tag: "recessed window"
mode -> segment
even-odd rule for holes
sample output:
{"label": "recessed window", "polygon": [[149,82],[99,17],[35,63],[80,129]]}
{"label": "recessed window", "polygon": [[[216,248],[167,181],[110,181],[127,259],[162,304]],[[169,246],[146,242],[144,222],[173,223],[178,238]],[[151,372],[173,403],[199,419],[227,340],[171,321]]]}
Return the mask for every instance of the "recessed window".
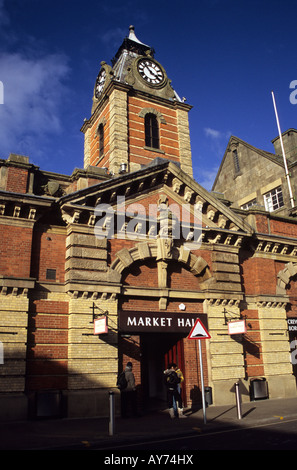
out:
{"label": "recessed window", "polygon": [[284,204],[282,190],[281,186],[278,187],[265,194],[264,195],[264,201],[266,210],[270,212],[274,211],[284,206]]}
{"label": "recessed window", "polygon": [[104,128],[103,124],[100,124],[98,128],[99,146],[99,158],[103,156],[104,154]]}
{"label": "recessed window", "polygon": [[56,270],[54,269],[47,269],[46,272],[46,279],[49,280],[56,280]]}
{"label": "recessed window", "polygon": [[233,153],[233,159],[235,174],[236,174],[240,173],[240,169],[238,153],[237,150],[235,150],[231,153]]}
{"label": "recessed window", "polygon": [[149,113],[148,112],[145,116],[145,145],[148,147],[159,149],[159,125],[158,120],[155,114]]}
{"label": "recessed window", "polygon": [[257,199],[254,199],[245,204],[241,206],[241,209],[247,210],[251,207],[257,204]]}

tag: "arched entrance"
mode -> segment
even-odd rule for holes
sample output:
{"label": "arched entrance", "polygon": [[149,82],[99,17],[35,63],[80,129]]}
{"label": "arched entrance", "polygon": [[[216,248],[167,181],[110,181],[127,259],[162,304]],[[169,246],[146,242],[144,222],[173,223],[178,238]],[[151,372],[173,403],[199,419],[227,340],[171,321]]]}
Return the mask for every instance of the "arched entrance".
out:
{"label": "arched entrance", "polygon": [[[200,286],[203,281],[210,278],[208,266],[202,257],[193,255],[189,252],[186,258],[180,248],[175,250],[174,259],[166,259],[166,286],[160,286],[160,274],[158,262],[155,255],[155,245],[151,243],[140,246],[136,246],[129,250],[119,252],[112,267],[121,273],[122,293],[119,299],[118,325],[119,331],[119,368],[124,367],[129,360],[133,363],[133,371],[135,375],[141,409],[155,408],[167,408],[166,391],[163,374],[169,363],[174,362],[178,365],[184,374],[185,380],[182,386],[182,394],[184,406],[192,406],[201,400],[199,360],[196,342],[187,339],[189,333],[199,317],[207,329],[207,316],[203,311],[204,295]],[[208,385],[206,352],[203,344],[204,384]],[[152,256],[140,259],[140,253],[149,252]],[[184,255],[184,262],[179,261]],[[160,303],[160,296],[165,302]]]}
{"label": "arched entrance", "polygon": [[[165,335],[161,333],[154,335],[152,348],[152,336],[148,333],[143,333],[141,337],[142,363],[142,381],[144,388],[145,401],[148,403],[149,407],[167,406],[166,401],[166,389],[164,383],[164,371],[168,366],[172,362],[176,363],[180,369],[185,375],[184,348],[183,340],[186,335],[172,333]],[[182,391],[183,404],[187,407],[187,400],[185,390],[185,382],[183,382],[181,387]]]}

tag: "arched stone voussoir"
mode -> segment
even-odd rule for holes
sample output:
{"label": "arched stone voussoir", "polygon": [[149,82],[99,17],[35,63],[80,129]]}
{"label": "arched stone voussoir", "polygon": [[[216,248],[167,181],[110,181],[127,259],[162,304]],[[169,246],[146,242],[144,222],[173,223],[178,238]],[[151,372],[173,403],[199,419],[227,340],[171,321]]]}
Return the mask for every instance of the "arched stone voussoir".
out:
{"label": "arched stone voussoir", "polygon": [[277,280],[276,293],[279,294],[286,294],[286,287],[289,283],[291,278],[297,274],[297,263],[294,263],[290,262],[286,264],[284,269],[280,271],[277,275]]}
{"label": "arched stone voussoir", "polygon": [[[144,260],[157,257],[157,244],[154,242],[140,242],[130,249],[124,248],[116,253],[116,257],[110,268],[118,273],[122,273],[124,269],[132,265],[135,261]],[[171,254],[164,260],[175,260],[183,264],[196,276],[200,275],[208,266],[207,262],[202,257],[194,255],[191,251],[183,246],[179,247],[173,247]]]}

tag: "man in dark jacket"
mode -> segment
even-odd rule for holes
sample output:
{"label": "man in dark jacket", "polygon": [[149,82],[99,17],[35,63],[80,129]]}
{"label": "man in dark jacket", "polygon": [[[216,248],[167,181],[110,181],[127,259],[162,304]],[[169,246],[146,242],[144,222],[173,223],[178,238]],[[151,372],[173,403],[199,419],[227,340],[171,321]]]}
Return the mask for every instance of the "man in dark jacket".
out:
{"label": "man in dark jacket", "polygon": [[135,379],[134,375],[132,371],[132,363],[128,362],[124,372],[125,372],[125,376],[127,383],[127,387],[121,391],[121,414],[123,418],[128,418],[129,408],[130,408],[134,416],[137,416],[137,395],[135,383]]}
{"label": "man in dark jacket", "polygon": [[178,414],[179,418],[184,418],[187,416],[183,415],[183,409],[182,400],[181,396],[178,390],[178,384],[180,383],[180,379],[176,373],[177,367],[176,363],[172,363],[168,365],[168,369],[164,371],[165,378],[165,382],[167,389],[167,397],[170,417],[173,418],[175,417],[174,413],[173,404],[173,397],[178,405]]}

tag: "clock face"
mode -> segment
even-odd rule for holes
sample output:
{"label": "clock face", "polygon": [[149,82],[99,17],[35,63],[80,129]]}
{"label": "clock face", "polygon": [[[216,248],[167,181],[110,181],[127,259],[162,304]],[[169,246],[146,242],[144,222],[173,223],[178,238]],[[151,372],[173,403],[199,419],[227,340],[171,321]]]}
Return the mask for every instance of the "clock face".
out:
{"label": "clock face", "polygon": [[101,94],[103,90],[106,78],[106,73],[105,69],[102,69],[99,74],[96,81],[95,92],[95,96],[98,98]]}
{"label": "clock face", "polygon": [[139,73],[144,80],[148,83],[152,85],[159,85],[164,80],[164,76],[163,72],[159,66],[154,62],[148,59],[142,59],[138,64],[138,69]]}

